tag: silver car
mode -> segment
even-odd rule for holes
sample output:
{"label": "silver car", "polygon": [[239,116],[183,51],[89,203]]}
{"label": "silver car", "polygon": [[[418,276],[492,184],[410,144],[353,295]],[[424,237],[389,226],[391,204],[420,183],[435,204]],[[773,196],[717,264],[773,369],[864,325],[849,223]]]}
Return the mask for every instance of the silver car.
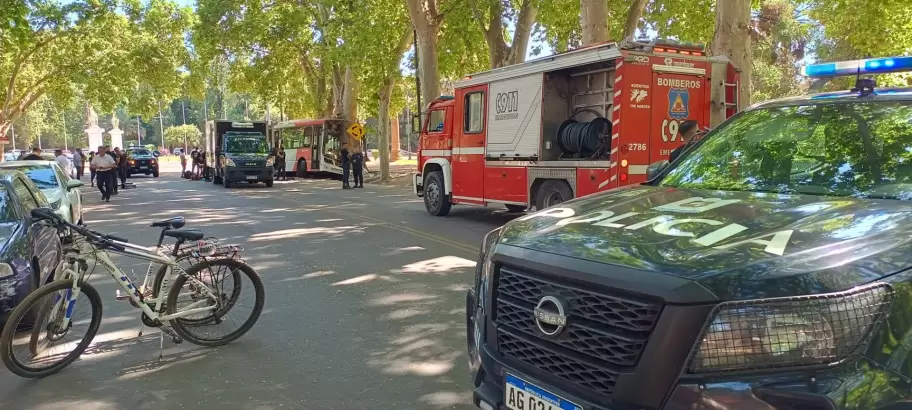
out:
{"label": "silver car", "polygon": [[0,164],[0,169],[15,169],[24,172],[34,184],[41,190],[56,213],[69,222],[74,224],[83,223],[82,197],[79,188],[84,185],[82,181],[73,179],[54,161],[45,161],[31,160],[29,161],[16,161]]}

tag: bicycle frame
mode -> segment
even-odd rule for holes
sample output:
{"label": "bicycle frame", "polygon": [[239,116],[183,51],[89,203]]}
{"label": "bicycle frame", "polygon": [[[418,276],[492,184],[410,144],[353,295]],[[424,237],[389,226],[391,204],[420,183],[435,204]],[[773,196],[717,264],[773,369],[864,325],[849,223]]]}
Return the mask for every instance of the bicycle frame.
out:
{"label": "bicycle frame", "polygon": [[[206,284],[186,273],[175,260],[165,255],[161,255],[157,247],[155,252],[143,247],[124,242],[112,241],[114,245],[122,247],[123,250],[97,250],[93,252],[84,252],[80,249],[79,254],[84,255],[102,265],[121,286],[136,306],[140,308],[147,317],[154,321],[164,322],[190,315],[212,311],[217,308],[219,299]],[[155,263],[167,266],[169,270],[169,274],[164,278],[158,294],[150,300],[145,299],[129,277],[115,265],[108,255],[110,251],[133,258],[150,261],[150,266]],[[203,291],[204,295],[210,299],[216,301],[216,306],[197,307],[208,300],[203,299],[188,306],[180,311],[161,316],[158,313],[163,302],[170,289],[170,274],[176,268],[178,274],[184,276],[189,281]],[[77,264],[75,272],[67,261],[61,261],[54,275],[56,280],[58,271],[62,271],[64,279],[72,277],[74,287],[67,292],[66,312],[59,328],[66,329],[69,324],[79,292],[78,282],[82,277]],[[50,317],[53,318],[58,311],[59,294],[54,301]],[[81,243],[81,247],[93,246],[86,241]],[[154,311],[147,302],[156,302]]]}

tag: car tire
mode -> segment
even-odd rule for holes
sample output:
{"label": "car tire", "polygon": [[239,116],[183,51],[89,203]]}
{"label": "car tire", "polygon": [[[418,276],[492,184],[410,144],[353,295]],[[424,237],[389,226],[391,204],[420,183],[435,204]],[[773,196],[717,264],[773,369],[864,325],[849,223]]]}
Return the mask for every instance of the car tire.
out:
{"label": "car tire", "polygon": [[223,185],[225,189],[230,188],[230,186],[231,182],[229,180],[225,179],[223,179]]}
{"label": "car tire", "polygon": [[265,180],[265,185],[268,189],[268,187],[273,187],[274,183],[274,180],[267,180],[266,182]]}
{"label": "car tire", "polygon": [[535,200],[536,210],[539,211],[566,201],[573,199],[573,192],[570,186],[563,180],[546,180],[538,189],[535,196]]}
{"label": "car tire", "polygon": [[157,170],[152,173],[152,175],[153,177],[158,178],[160,173],[159,172],[158,170]]}
{"label": "car tire", "polygon": [[450,195],[446,194],[443,173],[440,171],[433,171],[426,176],[424,183],[424,200],[426,209],[431,215],[438,216],[446,216],[449,212],[451,208]]}

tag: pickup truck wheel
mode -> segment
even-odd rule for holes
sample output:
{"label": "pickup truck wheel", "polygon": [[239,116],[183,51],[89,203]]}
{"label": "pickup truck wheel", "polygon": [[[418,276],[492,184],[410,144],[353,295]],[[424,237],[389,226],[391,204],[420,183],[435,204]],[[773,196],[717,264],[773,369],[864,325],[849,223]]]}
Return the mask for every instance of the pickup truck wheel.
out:
{"label": "pickup truck wheel", "polygon": [[152,176],[156,178],[160,177],[159,176],[159,170],[156,170],[152,172]]}
{"label": "pickup truck wheel", "polygon": [[273,187],[274,183],[274,180],[267,180],[266,182],[265,180],[265,185],[268,189],[268,187]]}
{"label": "pickup truck wheel", "polygon": [[230,184],[231,184],[229,180],[225,179],[223,179],[223,185],[225,189],[230,188]]}
{"label": "pickup truck wheel", "polygon": [[424,182],[424,200],[427,211],[432,215],[437,216],[446,216],[449,212],[451,208],[450,195],[445,194],[445,188],[443,175],[441,171],[434,171],[427,175]]}
{"label": "pickup truck wheel", "polygon": [[568,184],[562,180],[547,180],[541,185],[536,193],[535,198],[536,209],[541,210],[569,200],[573,199],[573,195],[572,190]]}

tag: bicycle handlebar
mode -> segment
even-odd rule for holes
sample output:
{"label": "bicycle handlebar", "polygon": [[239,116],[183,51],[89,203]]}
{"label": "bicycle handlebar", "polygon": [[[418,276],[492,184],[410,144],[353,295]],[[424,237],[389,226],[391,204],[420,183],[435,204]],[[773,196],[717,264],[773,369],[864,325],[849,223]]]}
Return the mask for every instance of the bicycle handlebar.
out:
{"label": "bicycle handlebar", "polygon": [[128,240],[111,235],[107,235],[87,228],[82,226],[75,225],[65,220],[55,213],[49,208],[36,208],[31,211],[32,218],[49,221],[53,223],[57,226],[65,226],[85,237],[90,241],[102,247],[123,252],[126,248],[113,242],[128,242]]}

